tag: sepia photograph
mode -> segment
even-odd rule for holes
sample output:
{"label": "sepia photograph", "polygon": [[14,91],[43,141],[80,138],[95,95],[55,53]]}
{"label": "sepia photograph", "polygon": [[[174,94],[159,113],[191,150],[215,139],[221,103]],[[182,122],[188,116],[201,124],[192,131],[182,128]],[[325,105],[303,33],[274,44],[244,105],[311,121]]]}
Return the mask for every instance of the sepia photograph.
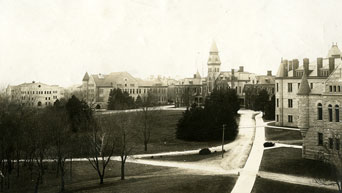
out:
{"label": "sepia photograph", "polygon": [[35,0],[0,0],[0,193],[342,193],[342,112],[342,51],[342,0],[276,0]]}

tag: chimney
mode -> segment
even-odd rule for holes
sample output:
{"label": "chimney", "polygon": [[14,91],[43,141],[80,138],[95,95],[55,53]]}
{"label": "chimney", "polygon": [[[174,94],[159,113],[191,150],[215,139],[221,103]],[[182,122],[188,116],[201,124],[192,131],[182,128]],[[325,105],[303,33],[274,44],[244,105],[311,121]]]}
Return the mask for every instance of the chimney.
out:
{"label": "chimney", "polygon": [[335,68],[335,58],[330,57],[329,60],[329,74],[331,74]]}
{"label": "chimney", "polygon": [[284,77],[288,77],[288,60],[283,60],[284,68]]}
{"label": "chimney", "polygon": [[267,71],[267,76],[272,76],[272,71],[270,70]]}
{"label": "chimney", "polygon": [[304,58],[303,61],[304,72],[308,77],[309,75],[309,59],[308,58]]}
{"label": "chimney", "polygon": [[239,66],[239,72],[244,72],[244,67],[243,66]]}
{"label": "chimney", "polygon": [[293,68],[293,62],[291,61],[290,60],[288,65],[290,66],[288,67],[289,69],[290,72]]}
{"label": "chimney", "polygon": [[297,75],[296,70],[298,69],[299,65],[299,60],[297,59],[293,59],[293,63],[294,77],[298,76]]}
{"label": "chimney", "polygon": [[321,71],[320,70],[323,66],[323,58],[319,57],[321,58],[317,58],[317,76],[321,76]]}

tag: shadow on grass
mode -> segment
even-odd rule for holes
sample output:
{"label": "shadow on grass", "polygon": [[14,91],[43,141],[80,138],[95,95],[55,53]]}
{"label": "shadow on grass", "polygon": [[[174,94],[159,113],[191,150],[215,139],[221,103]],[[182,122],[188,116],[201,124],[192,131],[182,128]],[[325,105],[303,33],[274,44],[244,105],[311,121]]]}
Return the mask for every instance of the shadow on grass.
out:
{"label": "shadow on grass", "polygon": [[269,179],[257,178],[254,185],[252,192],[253,193],[290,193],[288,192],[295,193],[335,193],[338,192],[333,190],[327,189],[314,187],[301,185],[293,184],[282,182],[270,180]]}
{"label": "shadow on grass", "polygon": [[316,178],[323,178],[333,180],[333,175],[329,172],[331,171],[327,165],[320,161],[314,160],[303,159],[301,156],[301,149],[287,148],[278,148],[274,149],[265,150],[263,156],[262,161],[260,166],[260,170],[263,171],[278,173],[301,176]]}

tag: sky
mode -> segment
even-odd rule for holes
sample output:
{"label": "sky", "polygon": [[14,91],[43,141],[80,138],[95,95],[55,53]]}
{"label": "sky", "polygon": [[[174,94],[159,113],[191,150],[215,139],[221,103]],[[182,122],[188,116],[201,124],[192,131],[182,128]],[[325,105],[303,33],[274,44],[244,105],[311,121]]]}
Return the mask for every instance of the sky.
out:
{"label": "sky", "polygon": [[92,0],[0,0],[0,87],[35,81],[67,87],[81,82],[85,72],[92,74],[126,71],[137,77],[145,78],[155,74],[173,78],[190,77],[198,70],[205,77],[207,73],[207,62],[211,43],[216,41],[222,63],[221,70],[226,71],[243,66],[246,71],[264,75],[268,69],[275,74],[282,59],[299,59],[308,58],[315,61],[317,57],[325,57],[333,41],[342,46],[342,0],[242,0]]}

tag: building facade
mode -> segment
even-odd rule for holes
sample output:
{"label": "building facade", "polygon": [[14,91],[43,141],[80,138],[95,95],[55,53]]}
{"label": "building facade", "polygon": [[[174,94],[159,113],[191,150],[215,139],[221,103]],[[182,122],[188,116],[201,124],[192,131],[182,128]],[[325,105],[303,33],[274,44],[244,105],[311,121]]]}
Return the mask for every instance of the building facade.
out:
{"label": "building facade", "polygon": [[115,88],[119,88],[124,92],[126,92],[135,99],[140,95],[142,97],[146,95],[150,92],[154,95],[157,100],[157,103],[162,104],[167,104],[168,100],[168,85],[161,81],[151,80],[142,80],[133,76],[127,72],[113,72],[109,74],[99,74],[89,75],[87,72],[83,77],[81,90],[82,90],[84,98],[88,103],[99,108],[107,108],[110,91]]}
{"label": "building facade", "polygon": [[282,60],[275,80],[276,109],[275,115],[276,119],[276,126],[282,126],[297,127],[299,118],[299,100],[297,96],[301,83],[301,79],[304,74],[306,75],[308,83],[311,89],[310,93],[313,95],[320,95],[325,88],[325,84],[328,78],[335,69],[335,67],[339,66],[342,62],[341,57],[341,52],[337,46],[338,45],[333,45],[329,51],[326,58],[319,57],[315,62],[310,62],[308,58],[304,58],[302,65],[299,65],[299,61],[296,59],[290,61],[286,60]]}
{"label": "building facade", "polygon": [[15,101],[20,103],[26,105],[34,107],[44,107],[53,105],[56,100],[64,97],[64,90],[63,88],[58,86],[59,85],[49,85],[42,83],[33,81],[32,83],[24,83],[19,85],[13,86],[8,86],[6,90],[6,94],[9,96],[11,101]]}

